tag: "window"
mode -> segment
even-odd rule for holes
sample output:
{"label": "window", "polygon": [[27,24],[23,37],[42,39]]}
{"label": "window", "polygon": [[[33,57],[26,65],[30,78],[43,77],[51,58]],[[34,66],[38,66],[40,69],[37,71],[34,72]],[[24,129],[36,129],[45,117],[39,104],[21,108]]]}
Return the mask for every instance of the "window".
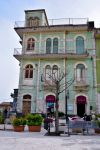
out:
{"label": "window", "polygon": [[37,17],[36,16],[33,20],[33,26],[38,27],[39,25],[40,19]]}
{"label": "window", "polygon": [[33,26],[33,20],[34,22],[33,17],[30,17],[28,20],[28,26],[31,27]]}
{"label": "window", "polygon": [[76,53],[79,54],[83,54],[84,52],[84,38],[80,36],[79,35],[76,39]]}
{"label": "window", "polygon": [[52,69],[52,73],[53,79],[57,79],[58,77],[58,66],[56,65],[54,65]]}
{"label": "window", "polygon": [[48,64],[45,69],[45,76],[46,80],[50,80],[51,78],[51,68]]}
{"label": "window", "polygon": [[45,79],[50,81],[51,79],[51,82],[53,78],[55,81],[58,77],[58,67],[59,66],[55,65],[51,68],[50,64],[49,66],[48,64],[45,68]]}
{"label": "window", "polygon": [[79,81],[85,81],[85,75],[86,77],[85,73],[86,75],[85,66],[82,64],[78,64],[76,67],[76,80]]}
{"label": "window", "polygon": [[31,27],[35,27],[39,26],[40,19],[37,17],[32,18],[34,17],[30,17],[28,20],[28,26]]}
{"label": "window", "polygon": [[58,53],[58,38],[54,38],[53,41],[53,53]]}
{"label": "window", "polygon": [[27,65],[25,68],[25,78],[33,78],[33,66],[31,65]]}
{"label": "window", "polygon": [[27,42],[27,50],[34,50],[35,46],[35,40],[33,38],[29,38]]}
{"label": "window", "polygon": [[46,53],[49,54],[51,53],[51,39],[49,37],[46,41]]}

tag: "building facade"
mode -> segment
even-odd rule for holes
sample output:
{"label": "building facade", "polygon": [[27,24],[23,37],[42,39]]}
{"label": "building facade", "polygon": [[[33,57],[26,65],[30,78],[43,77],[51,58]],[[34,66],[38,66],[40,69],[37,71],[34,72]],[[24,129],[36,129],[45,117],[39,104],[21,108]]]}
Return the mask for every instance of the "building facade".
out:
{"label": "building facade", "polygon": [[[52,79],[49,77],[48,72],[52,76],[58,77],[62,73],[66,74],[66,77],[62,80],[63,84],[65,84],[73,78],[74,80],[73,84],[70,85],[68,89],[64,90],[59,96],[59,111],[65,112],[65,108],[67,108],[68,114],[76,114],[83,117],[84,112],[88,114],[92,111],[97,111],[96,85],[96,69],[95,40],[94,33],[95,35],[94,26],[94,22],[90,22],[86,19],[78,19],[81,23],[77,23],[77,19],[70,19],[66,19],[68,22],[63,24],[63,20],[48,20],[46,13],[44,9],[38,10],[25,10],[25,21],[22,25],[20,22],[16,22],[15,26],[15,30],[21,39],[20,43],[22,44],[22,49],[14,49],[14,57],[19,61],[20,67],[19,85],[18,92],[17,107],[17,111],[24,113],[24,114],[38,112],[46,113],[48,111],[54,111],[55,107],[56,97],[55,99],[54,85]],[[67,96],[67,106],[65,104],[66,94]],[[50,25],[50,21],[52,21],[52,25]],[[58,22],[61,21],[61,23]]]}
{"label": "building facade", "polygon": [[98,113],[100,113],[100,28],[96,28],[95,30],[95,34],[96,48],[96,68],[97,82],[97,87],[96,85],[97,91],[97,97],[98,109]]}

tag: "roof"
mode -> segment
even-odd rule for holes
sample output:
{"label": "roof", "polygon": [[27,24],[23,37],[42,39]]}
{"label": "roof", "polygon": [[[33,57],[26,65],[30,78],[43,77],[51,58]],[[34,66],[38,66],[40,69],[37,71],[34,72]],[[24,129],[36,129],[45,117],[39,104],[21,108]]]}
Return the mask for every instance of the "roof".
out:
{"label": "roof", "polygon": [[0,102],[0,106],[7,106],[11,105],[12,102],[2,102],[1,104]]}
{"label": "roof", "polygon": [[25,13],[29,12],[38,11],[44,11],[45,13],[45,9],[37,9],[33,10],[25,10]]}

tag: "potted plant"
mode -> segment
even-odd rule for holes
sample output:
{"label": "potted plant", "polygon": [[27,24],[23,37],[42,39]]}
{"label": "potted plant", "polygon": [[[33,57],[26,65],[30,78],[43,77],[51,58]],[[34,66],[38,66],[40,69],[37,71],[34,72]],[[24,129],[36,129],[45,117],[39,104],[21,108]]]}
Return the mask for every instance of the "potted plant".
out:
{"label": "potted plant", "polygon": [[24,130],[24,128],[26,124],[26,119],[24,118],[15,118],[13,121],[13,123],[14,131],[19,132],[25,131]]}
{"label": "potted plant", "polygon": [[27,123],[29,131],[34,132],[40,132],[41,130],[41,126],[43,119],[41,115],[39,114],[28,114],[26,118],[27,118]]}

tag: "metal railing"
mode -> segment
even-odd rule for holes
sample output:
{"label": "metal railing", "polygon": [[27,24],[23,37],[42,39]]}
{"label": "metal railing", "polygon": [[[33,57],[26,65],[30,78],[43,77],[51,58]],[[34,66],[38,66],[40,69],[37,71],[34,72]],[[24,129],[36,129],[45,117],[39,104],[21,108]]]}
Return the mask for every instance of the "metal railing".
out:
{"label": "metal railing", "polygon": [[[48,19],[49,25],[75,25],[88,24],[86,23],[90,20],[87,18],[60,18],[56,19]],[[24,21],[16,21],[14,26],[15,28],[22,27],[29,27],[28,23],[26,23],[27,21],[28,20]],[[44,26],[48,26],[46,25],[41,25]]]}
{"label": "metal railing", "polygon": [[87,54],[87,50],[83,51],[85,52],[81,54],[77,54],[75,50],[67,50],[61,51],[61,49],[58,49],[58,53],[52,53],[54,52],[48,53],[47,54],[43,48],[43,52],[41,49],[42,52],[35,52],[35,50],[27,50],[22,52],[22,48],[14,48],[14,55],[18,55],[27,54],[38,54],[36,55],[49,54],[47,55],[52,54],[59,54],[57,55],[66,54],[76,55],[74,54],[79,55],[86,55]]}

